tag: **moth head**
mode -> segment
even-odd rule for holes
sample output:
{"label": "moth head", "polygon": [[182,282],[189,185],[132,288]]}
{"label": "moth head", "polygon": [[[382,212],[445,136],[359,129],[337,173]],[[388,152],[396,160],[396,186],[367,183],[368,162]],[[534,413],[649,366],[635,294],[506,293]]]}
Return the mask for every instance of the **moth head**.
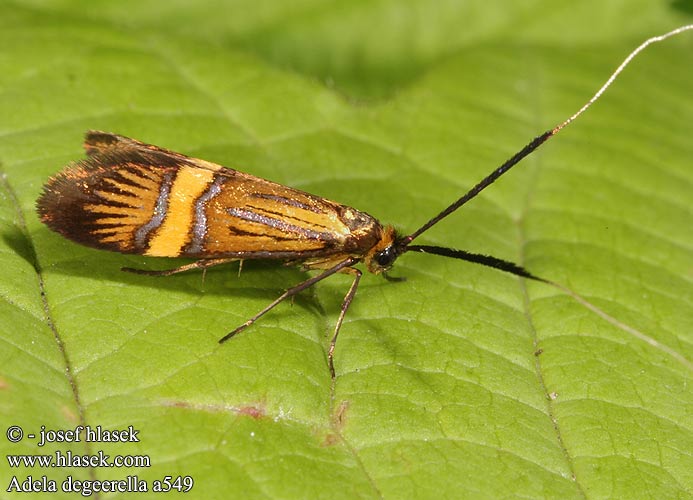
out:
{"label": "moth head", "polygon": [[386,226],[383,230],[380,238],[376,244],[369,250],[364,259],[367,267],[370,272],[376,274],[380,274],[389,270],[395,261],[401,253],[401,249],[397,237],[395,230],[392,226]]}

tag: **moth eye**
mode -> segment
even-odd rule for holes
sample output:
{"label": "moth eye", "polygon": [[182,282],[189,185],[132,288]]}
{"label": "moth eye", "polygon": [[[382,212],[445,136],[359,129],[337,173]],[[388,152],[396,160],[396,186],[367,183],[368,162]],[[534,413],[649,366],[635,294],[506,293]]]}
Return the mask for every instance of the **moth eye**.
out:
{"label": "moth eye", "polygon": [[382,267],[387,267],[391,266],[395,259],[396,255],[392,246],[390,246],[385,249],[377,254],[376,253],[375,260],[378,265]]}

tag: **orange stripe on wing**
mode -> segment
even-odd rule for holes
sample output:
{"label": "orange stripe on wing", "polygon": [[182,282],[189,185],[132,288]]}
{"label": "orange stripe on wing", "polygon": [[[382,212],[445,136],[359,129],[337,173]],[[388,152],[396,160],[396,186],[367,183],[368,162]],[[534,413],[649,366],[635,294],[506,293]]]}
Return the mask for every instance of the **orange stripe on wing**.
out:
{"label": "orange stripe on wing", "polygon": [[167,213],[163,223],[151,239],[145,254],[152,256],[178,256],[189,240],[193,223],[195,200],[204,193],[213,181],[214,172],[206,169],[183,166],[179,171],[173,183],[169,197]]}

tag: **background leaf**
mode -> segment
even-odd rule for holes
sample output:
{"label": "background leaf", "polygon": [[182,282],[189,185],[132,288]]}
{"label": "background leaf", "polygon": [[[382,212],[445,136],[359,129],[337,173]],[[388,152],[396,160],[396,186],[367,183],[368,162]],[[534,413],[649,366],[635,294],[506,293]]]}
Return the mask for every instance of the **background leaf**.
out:
{"label": "background leaf", "polygon": [[27,433],[86,425],[139,430],[139,443],[58,443],[37,447],[38,440],[2,441],[3,454],[99,453],[149,456],[150,468],[1,468],[2,492],[14,477],[93,480],[122,479],[132,474],[149,483],[166,475],[194,477],[194,498],[263,497],[300,498],[496,498],[689,498],[693,489],[693,393],[690,387],[693,313],[691,208],[692,38],[687,34],[647,50],[590,112],[459,213],[430,231],[421,241],[498,255],[575,290],[603,315],[549,286],[526,282],[492,270],[432,256],[405,255],[393,273],[408,278],[403,284],[366,276],[346,321],[336,351],[337,380],[331,384],[325,350],[349,278],[336,277],[277,309],[234,341],[221,346],[215,341],[306,275],[268,263],[246,263],[240,278],[234,267],[161,279],[120,273],[119,267],[170,268],[179,263],[82,249],[41,226],[33,207],[43,181],[82,154],[80,143],[87,128],[113,131],[236,168],[346,203],[410,232],[541,132],[563,120],[589,98],[624,55],[641,41],[691,20],[688,2],[583,2],[569,6],[541,0],[509,6],[507,2],[185,2],[98,2],[38,1],[0,3],[0,216],[2,220],[0,298],[0,406],[5,426],[21,425]]}

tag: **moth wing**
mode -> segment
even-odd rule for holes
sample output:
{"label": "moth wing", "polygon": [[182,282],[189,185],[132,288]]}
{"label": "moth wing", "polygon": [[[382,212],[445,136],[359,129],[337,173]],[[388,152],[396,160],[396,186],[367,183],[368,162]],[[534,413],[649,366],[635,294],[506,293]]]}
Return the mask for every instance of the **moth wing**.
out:
{"label": "moth wing", "polygon": [[76,242],[96,248],[154,256],[209,258],[225,257],[301,259],[347,251],[359,245],[357,237],[376,238],[380,225],[375,219],[356,210],[322,198],[247,174],[118,135],[90,130],[86,135],[85,145],[89,158],[69,166],[48,181],[37,203],[39,216],[51,229]]}
{"label": "moth wing", "polygon": [[152,219],[165,216],[162,212],[162,189],[166,189],[182,165],[179,159],[162,153],[134,148],[112,148],[99,151],[93,149],[89,158],[72,164],[51,178],[45,185],[37,203],[39,218],[52,229],[69,239],[88,246],[127,253],[145,253],[145,245],[138,239]]}
{"label": "moth wing", "polygon": [[[213,255],[222,255],[226,252],[256,252],[255,258],[302,259],[319,255],[358,252],[358,248],[379,237],[380,225],[376,219],[352,208],[314,195],[240,172],[234,172],[230,180],[228,172],[224,170],[215,175],[219,188],[214,197],[204,204],[195,208],[202,216],[196,218],[197,223],[204,218],[207,222],[205,238],[194,235],[192,243],[186,248],[195,252],[200,248]],[[202,226],[195,225],[195,230],[202,232]]]}

